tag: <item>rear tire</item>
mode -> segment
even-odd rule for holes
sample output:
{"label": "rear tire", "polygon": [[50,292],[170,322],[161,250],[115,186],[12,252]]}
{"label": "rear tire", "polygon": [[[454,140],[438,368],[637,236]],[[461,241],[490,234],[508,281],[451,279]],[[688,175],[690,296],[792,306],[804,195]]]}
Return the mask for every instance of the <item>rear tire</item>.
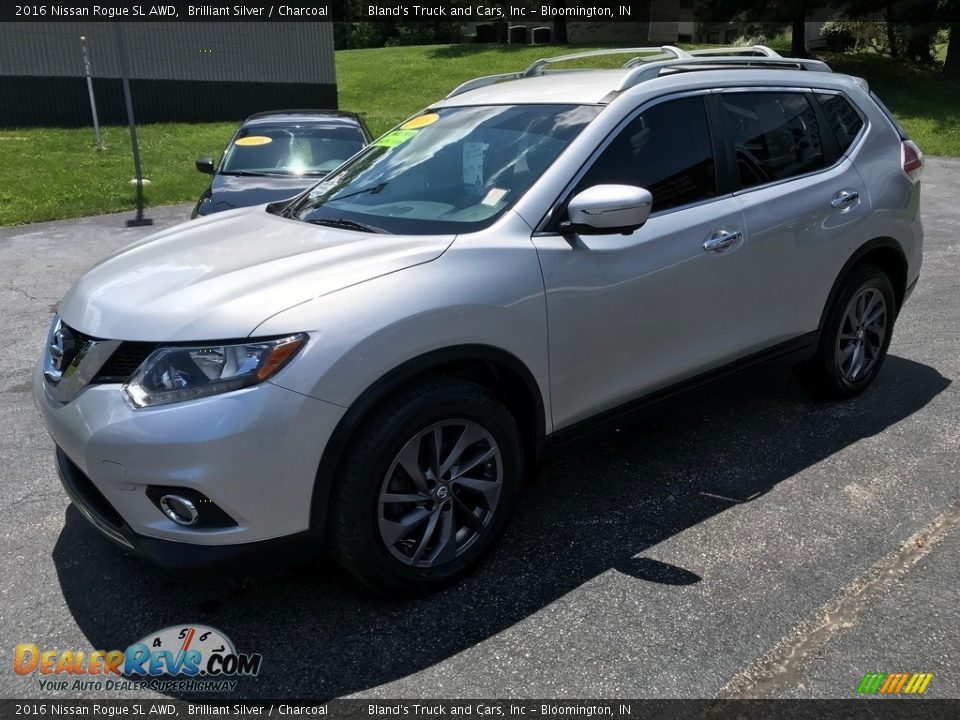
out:
{"label": "rear tire", "polygon": [[366,419],[348,447],[334,493],[332,508],[332,543],[335,556],[343,567],[368,587],[388,595],[416,595],[434,591],[466,573],[490,547],[510,515],[522,475],[523,453],[517,424],[507,408],[486,388],[468,381],[449,379],[417,384],[390,397]]}
{"label": "rear tire", "polygon": [[818,397],[825,399],[845,399],[859,394],[873,382],[883,365],[892,336],[897,309],[895,295],[891,281],[884,271],[873,265],[865,264],[853,268],[843,282],[832,305],[828,310],[816,354],[812,359],[795,367],[795,373],[799,381]]}

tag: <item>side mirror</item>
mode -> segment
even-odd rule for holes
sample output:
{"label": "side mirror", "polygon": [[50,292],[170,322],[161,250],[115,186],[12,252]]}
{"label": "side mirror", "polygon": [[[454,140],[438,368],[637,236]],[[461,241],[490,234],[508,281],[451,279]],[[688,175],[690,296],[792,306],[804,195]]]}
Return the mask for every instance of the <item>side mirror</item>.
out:
{"label": "side mirror", "polygon": [[627,234],[641,227],[648,219],[653,201],[651,193],[646,189],[634,186],[609,184],[593,186],[579,193],[569,201],[567,210],[568,220],[560,225],[561,232],[571,232],[581,234],[607,234],[620,233]]}
{"label": "side mirror", "polygon": [[216,171],[212,158],[202,158],[195,161],[195,165],[197,170],[202,173],[213,175]]}

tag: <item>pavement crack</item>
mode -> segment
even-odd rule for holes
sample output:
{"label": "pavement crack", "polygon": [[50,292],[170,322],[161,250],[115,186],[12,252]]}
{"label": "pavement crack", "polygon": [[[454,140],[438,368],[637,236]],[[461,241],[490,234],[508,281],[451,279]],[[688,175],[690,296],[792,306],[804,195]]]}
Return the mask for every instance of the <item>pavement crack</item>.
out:
{"label": "pavement crack", "polygon": [[870,603],[896,586],[909,571],[947,536],[960,527],[960,500],[931,523],[904,542],[901,546],[873,566],[822,607],[816,616],[799,626],[755,662],[740,671],[719,690],[718,697],[725,699],[760,698],[782,697],[786,691],[802,684],[803,671],[810,660],[822,651],[826,644],[845,629],[855,626],[860,616]]}
{"label": "pavement crack", "polygon": [[44,298],[35,296],[29,293],[21,288],[15,286],[12,281],[9,281],[5,288],[20,295],[30,300],[35,301],[48,301],[50,298]]}

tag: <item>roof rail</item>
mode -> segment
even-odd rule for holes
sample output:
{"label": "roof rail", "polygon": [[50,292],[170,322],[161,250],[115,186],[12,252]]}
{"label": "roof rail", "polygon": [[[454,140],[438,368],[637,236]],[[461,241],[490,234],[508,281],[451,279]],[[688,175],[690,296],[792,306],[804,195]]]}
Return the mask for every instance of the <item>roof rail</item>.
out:
{"label": "roof rail", "polygon": [[832,72],[827,64],[817,60],[762,56],[764,57],[734,55],[718,56],[701,56],[687,60],[671,60],[651,63],[634,67],[621,80],[613,91],[620,92],[646,81],[660,76],[663,70],[673,70],[679,72],[689,69],[710,69],[711,65],[722,67],[752,68],[795,69],[818,72]]}
{"label": "roof rail", "polygon": [[449,98],[475,89],[506,80],[518,79],[523,76],[521,72],[512,72],[479,77],[465,82],[458,86],[444,97]]}
{"label": "roof rail", "polygon": [[541,59],[534,62],[524,70],[481,77],[464,82],[448,94],[448,98],[502,81],[539,76],[544,74],[549,65],[565,61],[620,54],[630,54],[634,56],[621,66],[630,71],[620,81],[613,92],[619,92],[660,75],[662,70],[671,68],[679,72],[701,65],[707,70],[711,64],[746,68],[755,67],[797,69],[821,72],[831,72],[830,67],[821,61],[795,58],[785,58],[767,46],[759,45],[738,47],[724,46],[687,51],[668,45],[658,46],[594,50]]}
{"label": "roof rail", "polygon": [[778,53],[765,45],[754,45],[752,46],[724,46],[713,48],[705,48],[689,51],[689,54],[695,56],[720,56],[745,55],[758,56],[772,58],[778,58],[783,57]]}
{"label": "roof rail", "polygon": [[[673,46],[665,45],[659,46],[594,50],[540,59],[534,62],[522,71],[484,76],[463,83],[450,92],[446,97],[449,98],[482,87],[502,81],[542,75],[549,65],[562,62],[593,57],[621,54],[630,54],[635,56],[622,67],[633,67],[632,63],[668,59],[680,60],[693,58],[689,53]],[[657,54],[643,58],[636,56],[651,53]]]}
{"label": "roof rail", "polygon": [[530,77],[540,75],[547,66],[555,63],[587,58],[620,54],[630,54],[636,56],[630,62],[641,60],[637,56],[643,54],[656,53],[665,57],[670,57],[676,59],[687,59],[691,57],[687,52],[673,46],[665,45],[644,47],[601,49],[570,54],[537,60],[523,71],[523,77]]}

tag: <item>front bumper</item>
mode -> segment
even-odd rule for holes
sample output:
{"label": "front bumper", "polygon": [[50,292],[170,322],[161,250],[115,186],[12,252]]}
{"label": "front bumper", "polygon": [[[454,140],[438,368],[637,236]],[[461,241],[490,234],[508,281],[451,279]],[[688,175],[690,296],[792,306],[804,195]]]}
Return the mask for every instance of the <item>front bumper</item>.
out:
{"label": "front bumper", "polygon": [[[33,398],[57,447],[57,469],[74,505],[98,530],[114,542],[165,565],[197,565],[245,554],[263,543],[281,544],[317,530],[309,526],[312,496],[322,451],[344,409],[267,383],[218,396],[152,408],[134,409],[124,399],[118,384],[89,385],[72,401],[63,405],[49,396],[39,366],[33,377]],[[146,493],[157,486],[181,488],[203,494],[236,523],[227,527],[181,526],[166,517]]]}
{"label": "front bumper", "polygon": [[139,535],[120,517],[81,470],[57,447],[55,451],[55,460],[62,485],[75,508],[105,537],[132,554],[167,568],[187,570],[240,563],[247,569],[251,567],[251,563],[261,559],[272,564],[279,553],[286,555],[315,552],[321,545],[321,532],[319,528],[267,540],[227,545],[200,545]]}

